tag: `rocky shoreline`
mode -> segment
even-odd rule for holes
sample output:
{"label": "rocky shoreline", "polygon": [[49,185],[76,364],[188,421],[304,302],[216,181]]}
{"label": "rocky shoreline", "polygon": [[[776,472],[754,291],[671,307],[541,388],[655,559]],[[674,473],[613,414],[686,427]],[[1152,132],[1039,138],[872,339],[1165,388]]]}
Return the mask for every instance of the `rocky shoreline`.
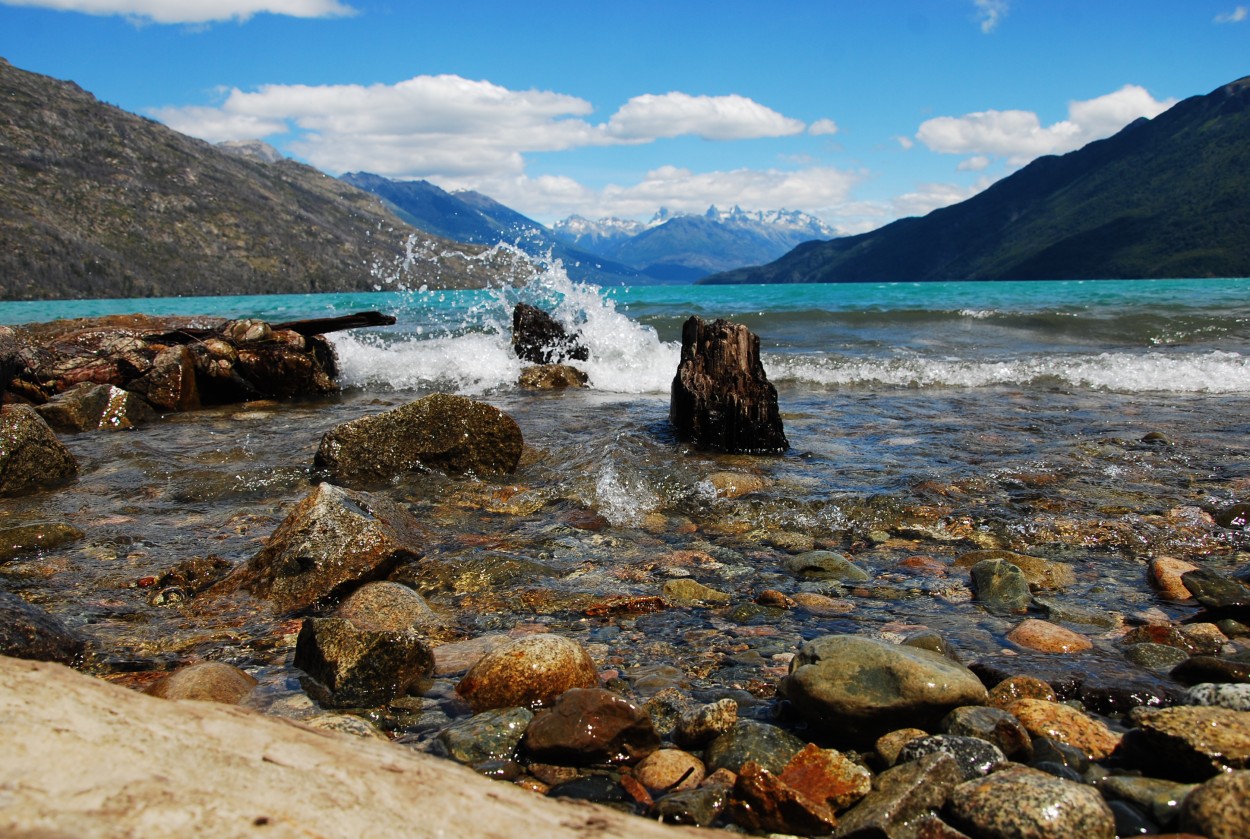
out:
{"label": "rocky shoreline", "polygon": [[[91,634],[41,608],[37,578],[70,570],[55,558],[84,535],[66,521],[15,522],[22,510],[6,511],[0,571],[22,588],[0,598],[0,653],[68,664],[159,697],[244,705],[341,734],[300,740],[301,766],[323,766],[357,742],[371,755],[431,752],[477,771],[422,775],[423,794],[450,800],[479,788],[482,777],[549,797],[594,802],[611,808],[568,830],[643,835],[666,829],[620,819],[619,810],[673,823],[799,835],[919,837],[1116,836],[1183,832],[1218,839],[1250,833],[1250,588],[1244,578],[1244,504],[1209,510],[1180,504],[1145,515],[1049,515],[1017,542],[973,524],[982,501],[975,485],[922,488],[945,504],[869,508],[841,534],[738,526],[768,483],[739,455],[724,455],[706,481],[705,507],[742,503],[742,507],[653,513],[635,526],[615,526],[592,508],[553,503],[514,481],[514,472],[541,463],[520,422],[494,405],[436,393],[325,428],[304,473],[312,478],[244,562],[191,556],[134,580],[149,609],[174,610],[194,631],[225,640],[174,647],[174,656],[124,665]],[[333,393],[333,355],[317,333],[247,321],[156,325],[136,322],[60,328],[54,341],[31,343],[38,330],[0,334],[0,358],[9,374],[0,482],[11,499],[55,495],[74,481],[73,456],[54,434],[100,434],[208,403]],[[74,808],[82,793],[7,762],[0,794],[0,824],[12,831],[121,835],[140,822],[156,835],[173,835],[205,805],[172,801],[194,770],[158,790],[164,757],[148,764],[151,795],[129,794],[125,809],[103,794]],[[580,591],[576,562],[561,570],[499,547],[556,515],[560,540],[628,533],[638,546],[617,545],[619,591]],[[1125,550],[1141,569],[1134,607],[1099,612],[1064,597],[1092,573],[1063,554],[1093,539]],[[1005,633],[973,650],[914,619],[872,620],[875,602],[914,595]],[[3,708],[44,706],[37,689],[86,699],[98,689],[59,669],[4,660]],[[177,742],[209,724],[199,704],[162,714],[156,729],[139,727],[153,700],[133,694],[122,706],[114,738]],[[87,733],[98,720],[63,710],[68,722],[6,713],[12,733],[33,756],[51,731]],[[540,830],[548,810],[527,810],[509,790],[498,836]],[[393,813],[374,798],[330,835],[383,831]],[[250,823],[206,820],[198,835],[245,835],[282,824],[294,826],[259,810]],[[450,519],[499,520],[499,533],[444,532]],[[1045,510],[1049,475],[1012,477]],[[545,363],[574,357],[572,338],[546,341]],[[1149,455],[1173,444],[1147,434],[1123,446]],[[237,638],[238,614],[260,622],[262,638]],[[96,760],[63,740],[58,765]],[[629,655],[649,645],[657,663],[632,667]],[[665,659],[676,640],[656,634],[674,626],[688,647]],[[691,686],[714,661],[719,685]],[[251,401],[238,410],[280,411],[279,403]],[[456,830],[484,832],[469,811]],[[1042,542],[1062,546],[1042,556],[1027,549]],[[246,727],[252,714],[231,711],[226,718]],[[405,829],[433,836],[433,823]],[[214,789],[226,801],[242,791]]]}

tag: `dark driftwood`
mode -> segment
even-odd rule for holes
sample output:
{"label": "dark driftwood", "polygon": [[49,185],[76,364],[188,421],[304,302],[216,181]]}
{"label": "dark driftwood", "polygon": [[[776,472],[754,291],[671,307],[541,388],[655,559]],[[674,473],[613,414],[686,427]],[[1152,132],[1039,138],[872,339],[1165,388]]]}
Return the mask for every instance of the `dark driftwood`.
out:
{"label": "dark driftwood", "polygon": [[698,317],[690,317],[683,326],[681,360],[671,388],[670,420],[680,440],[692,442],[700,448],[733,453],[780,454],[789,448],[780,416],[776,388],[768,381],[759,356],[759,339],[746,326],[721,319],[708,323]]}
{"label": "dark driftwood", "polygon": [[342,316],[310,319],[271,324],[274,330],[289,330],[307,336],[358,328],[392,325],[396,323],[396,317],[375,311],[367,311]]}

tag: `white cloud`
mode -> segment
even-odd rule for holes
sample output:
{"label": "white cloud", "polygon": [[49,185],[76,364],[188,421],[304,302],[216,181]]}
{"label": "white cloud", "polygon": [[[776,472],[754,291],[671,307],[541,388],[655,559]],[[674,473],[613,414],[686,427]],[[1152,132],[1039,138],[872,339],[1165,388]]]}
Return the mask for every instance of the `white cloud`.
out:
{"label": "white cloud", "polygon": [[645,142],[658,138],[694,135],[710,140],[738,140],[791,135],[804,131],[805,123],[784,116],[748,98],[737,95],[719,96],[695,96],[679,92],[671,92],[662,95],[646,94],[632,98],[611,117],[605,127],[607,134],[620,140]]}
{"label": "white cloud", "polygon": [[974,0],[982,32],[988,34],[994,31],[998,25],[1008,12],[1008,5],[1007,0]]}
{"label": "white cloud", "polygon": [[1074,150],[1094,140],[1109,136],[1138,117],[1154,117],[1174,104],[1175,100],[1157,101],[1143,87],[1127,85],[1116,92],[1089,100],[1069,102],[1068,119],[1044,127],[1035,112],[1018,110],[977,112],[958,117],[939,117],[925,121],[918,129],[916,138],[931,150],[941,153],[1004,157],[1013,165],[1021,165],[1041,155],[1063,153]]}
{"label": "white cloud", "polygon": [[1214,22],[1222,24],[1243,22],[1250,18],[1250,8],[1243,6],[1237,6],[1230,12],[1219,14],[1214,18]]}
{"label": "white cloud", "polygon": [[264,13],[302,18],[340,17],[356,14],[356,10],[336,0],[0,0],[4,5],[44,8],[60,11],[78,12],[98,16],[120,16],[163,24],[196,24],[232,20],[245,21],[257,14]]}
{"label": "white cloud", "polygon": [[811,124],[808,128],[808,134],[815,136],[832,135],[838,132],[839,128],[836,122],[830,119],[819,119]]}
{"label": "white cloud", "polygon": [[977,155],[960,162],[956,169],[959,171],[981,171],[987,168],[990,164],[989,158],[983,155]]}
{"label": "white cloud", "polygon": [[922,216],[934,210],[961,202],[981,192],[992,183],[992,179],[982,178],[975,184],[968,186],[934,183],[920,185],[917,190],[897,196],[891,201],[891,218],[899,218],[914,216]]}

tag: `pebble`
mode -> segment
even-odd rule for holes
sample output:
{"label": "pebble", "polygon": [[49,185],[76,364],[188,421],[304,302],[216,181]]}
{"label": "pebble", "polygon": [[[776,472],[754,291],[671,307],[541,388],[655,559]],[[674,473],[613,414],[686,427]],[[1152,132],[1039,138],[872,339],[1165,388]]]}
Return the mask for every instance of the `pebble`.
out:
{"label": "pebble", "polygon": [[258,683],[256,678],[236,667],[222,662],[201,662],[183,667],[163,677],[146,688],[144,692],[150,695],[174,700],[183,699],[206,701],[228,704],[238,704],[249,694]]}
{"label": "pebble", "polygon": [[1092,760],[1100,760],[1110,755],[1119,743],[1120,738],[1100,722],[1065,704],[1034,699],[1021,699],[1010,705],[1006,710],[1015,716],[1034,737],[1049,737],[1080,749]]}
{"label": "pebble", "polygon": [[1244,839],[1250,835],[1250,771],[1237,771],[1219,775],[1198,787],[1187,797],[1183,806],[1180,822],[1181,829],[1205,836],[1209,839]]}
{"label": "pebble", "polygon": [[535,708],[543,707],[568,690],[574,688],[590,688],[598,685],[598,673],[587,651],[575,641],[553,634],[536,634],[512,640],[490,650],[475,663],[457,685],[457,691],[476,713],[492,708],[517,706]]}
{"label": "pebble", "polygon": [[1243,712],[1250,711],[1250,684],[1204,683],[1191,686],[1185,693],[1183,704],[1188,705],[1221,707]]}
{"label": "pebble", "polygon": [[649,717],[643,710],[619,695],[601,688],[575,688],[562,693],[548,708],[535,716],[525,731],[525,748],[530,755],[540,761],[559,764],[584,765],[603,763],[634,764],[657,750],[661,742]]}
{"label": "pebble", "polygon": [[847,600],[837,599],[815,592],[795,592],[790,596],[796,605],[819,617],[825,617],[843,614],[854,610],[854,604]]}
{"label": "pebble", "polygon": [[1204,683],[1250,683],[1250,661],[1242,661],[1229,658],[1203,655],[1194,655],[1179,664],[1169,672],[1171,677],[1177,681],[1189,685]]}
{"label": "pebble", "polygon": [[685,711],[679,716],[672,734],[673,740],[678,745],[690,747],[701,747],[733,728],[738,718],[738,703],[730,698],[724,698],[715,702]]}
{"label": "pebble", "polygon": [[965,706],[955,709],[942,720],[939,726],[942,733],[961,736],[975,737],[993,744],[1009,759],[1025,762],[1032,758],[1033,750],[1031,736],[1015,716],[999,708],[987,706]]}
{"label": "pebble", "polygon": [[1114,815],[1099,793],[1090,786],[1074,783],[1028,767],[1013,765],[985,777],[960,784],[951,792],[948,809],[956,824],[969,826],[976,836],[995,837],[1080,837],[1084,839],[1112,839],[1116,836]]}
{"label": "pebble", "polygon": [[871,792],[852,808],[840,816],[838,836],[913,836],[912,824],[942,807],[950,793],[963,779],[958,766],[949,755],[937,753],[889,769],[877,776]]}
{"label": "pebble", "polygon": [[728,804],[729,790],[721,785],[708,785],[700,788],[672,793],[657,800],[651,810],[651,815],[666,823],[680,825],[710,826],[721,814]]}
{"label": "pebble", "polygon": [[319,730],[336,732],[358,737],[385,740],[389,739],[381,731],[369,722],[354,714],[334,713],[326,713],[301,721],[306,725]]}
{"label": "pebble", "polygon": [[690,578],[678,578],[668,580],[663,584],[662,593],[664,598],[674,605],[698,605],[708,603],[728,603],[731,599],[730,595],[702,584]]}
{"label": "pebble", "polygon": [[706,480],[715,491],[718,497],[733,499],[761,490],[769,484],[763,477],[742,472],[721,471],[710,474]]}
{"label": "pebble", "polygon": [[400,583],[385,581],[377,581],[364,584],[344,600],[335,611],[334,616],[348,620],[359,628],[383,631],[400,631],[408,629],[434,628],[440,624],[440,620],[421,595],[411,588]]}
{"label": "pebble", "polygon": [[893,731],[883,735],[876,740],[874,746],[875,753],[884,765],[893,766],[898,760],[899,754],[905,745],[914,740],[927,737],[929,733],[923,729],[913,728],[905,728]]}
{"label": "pebble", "polygon": [[534,716],[528,708],[508,708],[491,709],[455,723],[439,732],[437,740],[449,756],[462,764],[475,765],[490,761],[509,761],[516,757],[519,744]]}
{"label": "pebble", "polygon": [[983,561],[998,560],[1009,563],[1020,570],[1030,587],[1035,589],[1052,590],[1068,588],[1076,582],[1075,572],[1070,565],[1034,556],[996,549],[992,550],[975,551],[963,554],[956,558],[954,565],[961,568],[971,568]]}
{"label": "pebble", "polygon": [[1149,580],[1158,591],[1161,598],[1172,601],[1181,601],[1190,600],[1193,596],[1182,580],[1182,575],[1188,572],[1198,570],[1199,566],[1177,558],[1168,556],[1161,556],[1151,559],[1148,565]]}
{"label": "pebble", "polygon": [[960,769],[962,780],[969,780],[986,775],[1007,763],[1007,759],[999,748],[991,743],[976,737],[945,734],[939,734],[911,740],[899,751],[898,762],[902,763],[916,760],[928,754],[941,753],[952,757]]}
{"label": "pebble", "polygon": [[738,720],[731,729],[711,742],[705,751],[704,760],[708,769],[714,772],[723,768],[736,773],[746,762],[755,762],[772,773],[780,773],[791,759],[805,744],[795,736],[776,726],[752,720]]}
{"label": "pebble", "polygon": [[1002,559],[986,559],[979,562],[971,568],[971,584],[977,600],[991,609],[1012,612],[1024,612],[1032,600],[1028,583],[1023,573],[1017,566]]}
{"label": "pebble", "polygon": [[1044,620],[1028,619],[1019,624],[1007,634],[1007,639],[1022,647],[1045,653],[1071,653],[1091,649],[1092,643],[1084,636]]}
{"label": "pebble", "polygon": [[1219,773],[1250,767],[1250,713],[1215,707],[1180,706],[1160,709],[1137,708],[1131,713],[1131,720],[1136,726],[1125,735],[1124,753],[1151,775],[1185,781],[1203,780]]}
{"label": "pebble", "polygon": [[847,808],[867,795],[872,790],[872,774],[863,766],[853,761],[837,750],[821,748],[813,744],[808,744],[792,757],[779,776],[782,782],[807,798],[825,806],[836,812]]}
{"label": "pebble", "polygon": [[647,756],[634,769],[634,777],[651,791],[672,792],[693,789],[699,786],[706,776],[706,768],[702,760],[688,752],[678,749],[660,749]]}
{"label": "pebble", "polygon": [[314,681],[305,683],[306,689],[325,707],[375,707],[403,695],[417,681],[432,674],[434,661],[431,647],[419,634],[412,630],[396,632],[359,629],[349,621],[338,618],[309,618],[304,620],[297,639],[293,664]]}
{"label": "pebble", "polygon": [[1188,654],[1182,649],[1168,645],[1144,642],[1125,646],[1123,652],[1125,658],[1137,665],[1161,672],[1169,671],[1188,658]]}
{"label": "pebble", "polygon": [[5,591],[0,591],[0,655],[42,661],[52,661],[71,665],[79,662],[86,649],[86,639],[81,633],[66,626],[62,621],[36,605],[28,603],[20,597]]}
{"label": "pebble", "polygon": [[1154,819],[1161,824],[1170,824],[1178,818],[1187,795],[1194,789],[1195,785],[1178,783],[1166,780],[1127,775],[1112,775],[1097,783],[1105,797],[1122,799],[1131,802],[1151,814]]}
{"label": "pebble", "polygon": [[1054,690],[1046,681],[1029,676],[1013,676],[997,683],[988,693],[987,704],[999,708],[1005,708],[1019,699],[1029,698],[1054,702],[1058,700]]}
{"label": "pebble", "polygon": [[860,582],[870,580],[870,575],[841,554],[832,551],[817,550],[786,557],[782,561],[782,568],[796,577],[807,580],[834,580],[848,582]]}

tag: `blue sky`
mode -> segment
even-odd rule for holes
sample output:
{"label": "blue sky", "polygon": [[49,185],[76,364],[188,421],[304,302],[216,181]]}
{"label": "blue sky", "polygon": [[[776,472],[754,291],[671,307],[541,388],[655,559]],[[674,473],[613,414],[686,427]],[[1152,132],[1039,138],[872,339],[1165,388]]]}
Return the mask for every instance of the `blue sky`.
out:
{"label": "blue sky", "polygon": [[364,170],[398,179],[425,178],[448,189],[475,188],[546,224],[571,214],[647,218],[659,208],[699,213],[710,205],[807,210],[844,232],[857,232],[964,199],[1042,154],[1067,152],[1189,96],[1202,94],[1250,73],[1250,7],[1233,0],[852,0],[537,2],[354,0],[0,0],[0,56],[21,68],[76,82],[103,100],[209,140],[258,138],[331,174]]}

